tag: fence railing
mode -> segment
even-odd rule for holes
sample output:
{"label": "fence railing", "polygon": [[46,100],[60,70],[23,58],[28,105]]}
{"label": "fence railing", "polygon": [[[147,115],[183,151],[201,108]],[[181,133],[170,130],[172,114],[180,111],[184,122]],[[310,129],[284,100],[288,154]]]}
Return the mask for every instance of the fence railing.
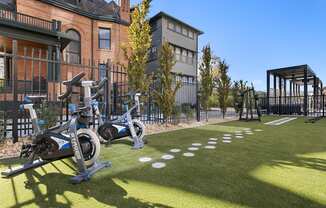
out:
{"label": "fence railing", "polygon": [[[18,44],[9,49],[0,46],[0,60],[2,64],[0,72],[0,122],[6,131],[6,136],[16,138],[28,135],[32,132],[32,124],[27,114],[18,111],[20,105],[26,95],[41,95],[46,97],[46,101],[59,109],[57,117],[58,124],[69,119],[67,102],[62,102],[57,97],[65,91],[65,87],[62,83],[62,81],[69,79],[81,72],[85,72],[85,79],[97,81],[105,77],[109,80],[105,90],[106,92],[100,103],[102,104],[102,112],[106,117],[111,119],[124,113],[126,109],[125,102],[129,100],[128,74],[123,66],[111,63],[110,60],[102,61],[89,61],[83,60],[81,64],[72,64],[56,59],[64,55],[42,49],[28,48],[18,48]],[[174,115],[166,121],[173,124],[174,123],[196,119],[196,111],[197,88],[196,83],[183,83],[176,97],[176,101],[177,105],[174,110]],[[142,112],[139,119],[148,124],[157,123],[161,123],[164,121],[163,114],[155,101],[153,89],[161,89],[156,80],[152,80],[149,90],[141,97],[142,107]],[[83,98],[83,93],[81,88],[75,88],[72,96],[70,102],[80,104]],[[97,122],[95,118],[92,121],[92,125],[96,128]],[[187,111],[184,110],[183,104],[187,107]]]}
{"label": "fence railing", "polygon": [[8,23],[12,23],[16,25],[20,25],[29,26],[40,29],[52,32],[59,31],[60,29],[60,23],[57,21],[50,21],[43,19],[31,16],[17,12],[12,11],[3,9],[0,9],[0,21],[3,21]]}
{"label": "fence railing", "polygon": [[259,98],[259,105],[262,110],[267,113],[278,115],[305,115],[312,117],[325,117],[326,106],[325,99],[326,99],[325,95],[310,95],[306,97],[307,103],[305,104],[305,96],[287,96],[269,97],[271,98],[263,97]]}

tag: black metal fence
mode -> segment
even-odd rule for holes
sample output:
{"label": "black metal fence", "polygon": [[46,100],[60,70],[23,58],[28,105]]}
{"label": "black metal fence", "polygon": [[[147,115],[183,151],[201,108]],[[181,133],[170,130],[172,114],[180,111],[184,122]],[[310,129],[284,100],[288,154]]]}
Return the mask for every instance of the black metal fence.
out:
{"label": "black metal fence", "polygon": [[[15,138],[27,136],[32,132],[32,125],[31,121],[25,113],[19,112],[19,106],[27,95],[33,95],[44,96],[49,105],[58,109],[57,122],[61,123],[69,119],[67,103],[59,101],[58,96],[65,91],[65,87],[62,83],[62,81],[69,79],[81,72],[85,72],[86,76],[85,79],[94,80],[100,80],[104,77],[108,78],[108,83],[105,97],[102,101],[103,111],[110,118],[118,116],[125,112],[126,103],[129,99],[128,78],[126,70],[120,65],[111,63],[110,60],[102,61],[90,61],[82,60],[81,64],[71,64],[57,59],[64,56],[44,49],[24,48],[18,48],[17,42],[12,44],[10,49],[0,45],[0,125],[5,131],[5,136]],[[174,123],[196,119],[197,89],[196,83],[182,83],[182,87],[177,94],[176,99],[176,106],[172,117],[167,120],[167,122]],[[142,96],[142,112],[139,119],[146,123],[160,123],[164,121],[163,115],[155,101],[153,90],[160,89],[159,84],[153,79],[147,93]],[[76,88],[71,100],[71,102],[78,103],[82,100],[82,89]],[[97,121],[93,118],[93,125],[96,126]]]}
{"label": "black metal fence", "polygon": [[325,95],[317,95],[315,96],[311,95],[307,97],[307,107],[305,104],[305,96],[293,96],[291,97],[287,96],[275,97],[271,97],[267,101],[267,97],[263,97],[259,98],[259,105],[263,112],[272,114],[277,115],[305,115],[309,117],[325,117],[326,104]]}

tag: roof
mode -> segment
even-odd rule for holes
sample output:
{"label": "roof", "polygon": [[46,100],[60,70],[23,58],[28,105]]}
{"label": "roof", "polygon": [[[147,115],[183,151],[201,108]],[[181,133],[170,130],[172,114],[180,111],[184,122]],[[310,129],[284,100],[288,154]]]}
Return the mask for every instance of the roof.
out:
{"label": "roof", "polygon": [[293,66],[280,68],[268,70],[268,72],[274,75],[279,76],[286,79],[291,79],[296,78],[294,79],[299,79],[304,77],[304,71],[307,70],[307,74],[308,78],[316,76],[316,75],[309,65],[296,65],[298,66]]}
{"label": "roof", "polygon": [[4,8],[10,10],[14,10],[15,8],[15,4],[13,0],[0,0],[0,8]]}
{"label": "roof", "polygon": [[150,19],[150,22],[153,22],[163,17],[166,17],[173,20],[174,21],[186,26],[197,32],[200,36],[201,35],[205,33],[200,30],[190,25],[189,24],[182,21],[181,20],[174,17],[166,13],[161,11]]}
{"label": "roof", "polygon": [[39,0],[45,3],[50,4],[57,7],[76,13],[80,15],[88,17],[92,19],[98,20],[109,21],[127,25],[130,23],[120,19],[120,7],[113,1],[108,2],[104,0],[80,0],[80,4],[79,2],[78,4],[76,0]]}

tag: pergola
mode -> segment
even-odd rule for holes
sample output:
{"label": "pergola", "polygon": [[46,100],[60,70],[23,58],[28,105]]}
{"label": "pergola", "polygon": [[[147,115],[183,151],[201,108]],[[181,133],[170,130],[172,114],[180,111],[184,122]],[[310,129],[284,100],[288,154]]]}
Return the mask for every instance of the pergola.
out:
{"label": "pergola", "polygon": [[[304,116],[308,116],[308,102],[309,96],[308,87],[312,85],[313,91],[312,97],[314,101],[318,95],[319,96],[323,94],[323,85],[322,81],[318,78],[314,71],[307,65],[299,65],[295,66],[273,69],[267,71],[267,113],[270,114],[271,112],[271,107],[275,107],[276,104],[279,109],[283,106],[290,107],[288,109],[293,109],[292,107],[296,105],[303,109]],[[293,110],[278,110],[279,114],[289,114],[296,113]],[[273,76],[273,87],[271,87],[271,76]],[[300,100],[303,100],[303,104],[302,106]],[[303,88],[303,96],[302,93],[302,86]],[[313,103],[316,105],[316,102]]]}

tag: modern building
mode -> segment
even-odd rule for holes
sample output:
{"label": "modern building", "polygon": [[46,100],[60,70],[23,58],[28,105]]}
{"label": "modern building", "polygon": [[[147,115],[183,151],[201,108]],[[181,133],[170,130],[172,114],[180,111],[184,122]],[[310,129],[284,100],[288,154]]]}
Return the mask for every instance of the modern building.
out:
{"label": "modern building", "polygon": [[150,19],[150,24],[152,28],[152,44],[147,71],[151,73],[159,70],[159,66],[158,53],[163,43],[168,42],[173,48],[175,55],[176,63],[172,71],[177,81],[181,81],[183,84],[182,88],[178,91],[176,99],[177,104],[188,103],[194,105],[196,102],[196,90],[198,54],[198,37],[203,34],[203,32],[188,24],[170,15],[163,12],[161,12]]}
{"label": "modern building", "polygon": [[[114,0],[110,1],[102,0],[0,0],[0,80],[11,80],[16,73],[20,90],[24,87],[34,88],[30,86],[33,79],[40,80],[44,83],[48,81],[59,79],[58,74],[70,76],[66,65],[56,65],[33,62],[15,58],[16,64],[12,62],[12,54],[16,55],[47,59],[52,59],[54,55],[56,61],[76,66],[76,70],[80,70],[79,65],[94,65],[99,66],[100,70],[96,73],[100,74],[103,67],[99,62],[104,62],[109,59],[113,62],[123,63],[125,60],[120,46],[127,41],[127,30],[130,23],[130,0]],[[13,72],[13,66],[18,67],[17,71]],[[40,88],[48,88],[40,84]],[[63,80],[67,77],[60,77]]]}

